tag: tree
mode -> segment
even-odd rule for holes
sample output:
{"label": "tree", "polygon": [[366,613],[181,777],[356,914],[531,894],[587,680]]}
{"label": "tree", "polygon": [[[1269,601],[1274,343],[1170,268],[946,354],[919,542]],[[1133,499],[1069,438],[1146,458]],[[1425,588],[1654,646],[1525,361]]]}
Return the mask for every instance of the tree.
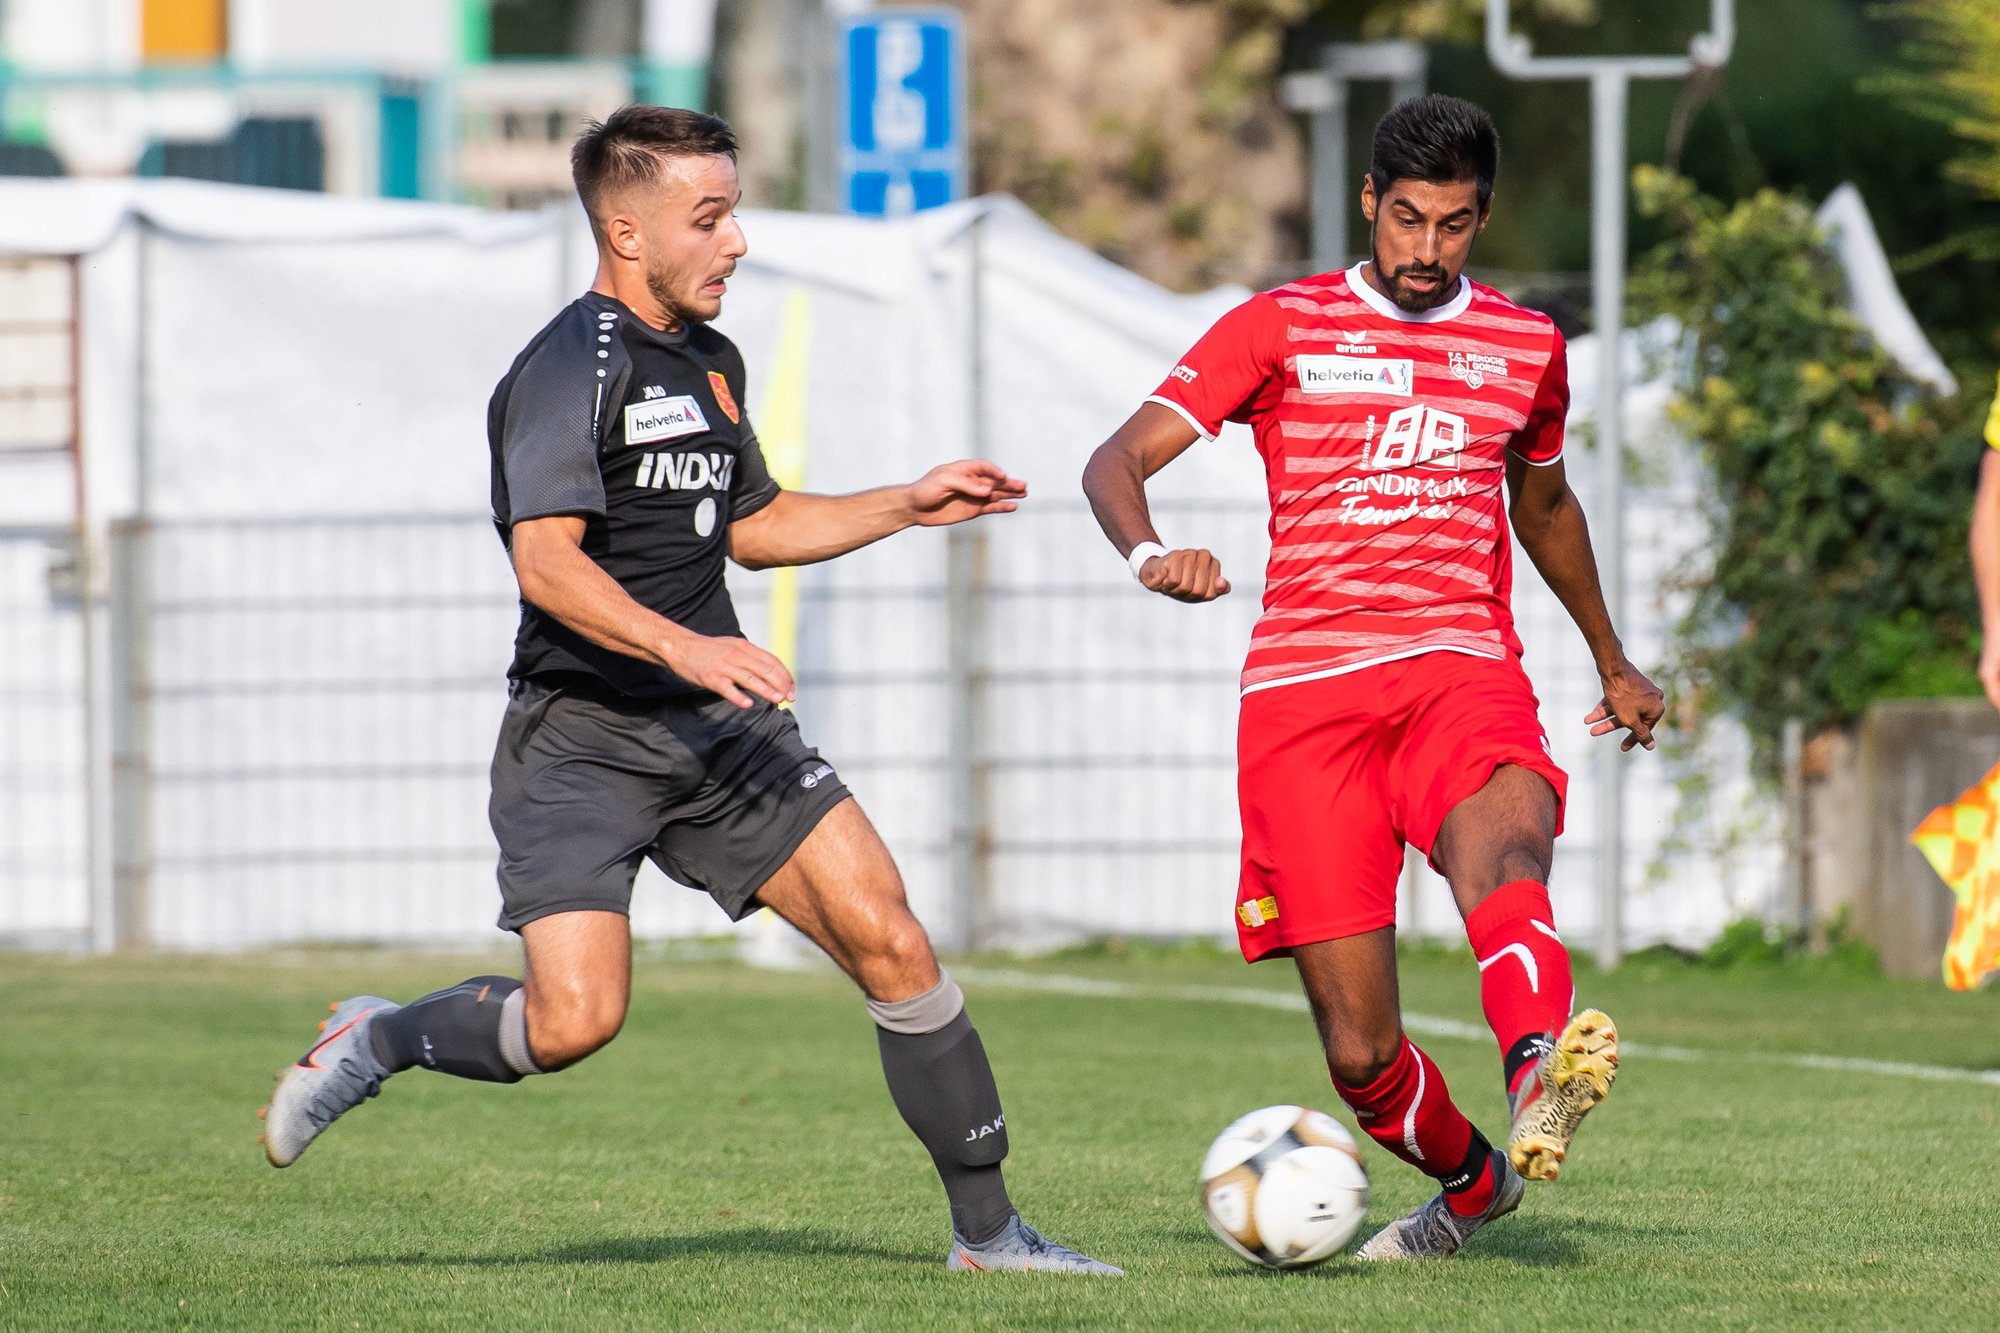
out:
{"label": "tree", "polygon": [[1677,636],[1679,695],[1737,715],[1752,735],[1764,771],[1774,771],[1782,723],[1796,717],[1812,731],[1851,723],[1877,698],[1975,694],[1975,618],[1966,546],[1971,486],[1979,450],[1971,394],[1943,400],[1901,371],[1848,310],[1844,278],[1803,198],[1767,189],[1731,205],[1700,194],[1687,180],[1655,168],[1635,172],[1642,210],[1668,222],[1671,236],[1635,273],[1634,295],[1642,313],[1674,315],[1686,338],[1669,356],[1678,391],[1671,418],[1700,449],[1712,486],[1706,512],[1711,538],[1704,567],[1687,572],[1694,603]]}
{"label": "tree", "polygon": [[1968,150],[1948,165],[1948,175],[1990,198],[2000,199],[2000,7],[1991,0],[1908,0],[1889,12],[1911,23],[1917,35],[1909,53],[1916,63],[1929,67],[1925,74],[1902,72],[1881,80],[1883,87],[1901,97],[1907,104],[1947,124]]}

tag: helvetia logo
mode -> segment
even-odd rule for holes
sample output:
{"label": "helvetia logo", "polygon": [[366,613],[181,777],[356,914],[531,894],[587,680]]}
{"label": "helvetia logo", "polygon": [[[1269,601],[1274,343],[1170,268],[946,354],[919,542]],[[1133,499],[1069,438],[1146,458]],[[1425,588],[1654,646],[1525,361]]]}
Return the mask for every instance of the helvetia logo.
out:
{"label": "helvetia logo", "polygon": [[625,441],[628,446],[679,438],[708,431],[709,425],[699,405],[691,395],[679,395],[630,404],[625,409]]}
{"label": "helvetia logo", "polygon": [[1412,359],[1300,354],[1295,359],[1300,391],[1311,394],[1377,394],[1407,397],[1413,393],[1414,365]]}

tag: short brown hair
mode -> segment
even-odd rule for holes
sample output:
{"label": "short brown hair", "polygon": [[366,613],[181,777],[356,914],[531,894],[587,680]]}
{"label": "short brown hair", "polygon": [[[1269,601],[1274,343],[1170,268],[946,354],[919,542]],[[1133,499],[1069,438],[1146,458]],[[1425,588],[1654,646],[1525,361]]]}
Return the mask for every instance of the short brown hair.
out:
{"label": "short brown hair", "polygon": [[590,122],[571,148],[572,180],[587,211],[595,219],[599,200],[606,195],[633,185],[656,182],[663,162],[676,157],[719,155],[735,158],[738,143],[730,126],[719,118],[689,109],[627,104],[600,122]]}

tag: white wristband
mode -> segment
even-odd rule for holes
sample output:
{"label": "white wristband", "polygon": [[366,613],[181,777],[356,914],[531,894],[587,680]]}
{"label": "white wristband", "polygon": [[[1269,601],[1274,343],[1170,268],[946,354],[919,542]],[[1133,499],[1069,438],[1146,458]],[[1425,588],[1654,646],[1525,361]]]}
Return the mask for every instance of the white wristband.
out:
{"label": "white wristband", "polygon": [[1135,580],[1140,579],[1141,571],[1146,562],[1156,556],[1165,557],[1169,550],[1157,542],[1143,542],[1132,550],[1128,558],[1128,565]]}

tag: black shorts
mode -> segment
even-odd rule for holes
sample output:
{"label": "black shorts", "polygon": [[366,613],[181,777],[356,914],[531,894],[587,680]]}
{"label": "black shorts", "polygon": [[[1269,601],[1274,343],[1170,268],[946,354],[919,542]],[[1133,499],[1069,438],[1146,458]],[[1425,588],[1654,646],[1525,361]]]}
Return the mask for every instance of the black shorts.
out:
{"label": "black shorts", "polygon": [[762,701],[745,710],[709,693],[659,701],[630,700],[529,680],[513,681],[493,763],[489,817],[500,848],[501,929],[515,930],[543,916],[574,910],[627,911],[640,859],[649,858],[672,879],[708,893],[733,920],[748,914],[753,896],[787,861],[824,816],[850,794],[829,765],[804,742],[792,714]]}

